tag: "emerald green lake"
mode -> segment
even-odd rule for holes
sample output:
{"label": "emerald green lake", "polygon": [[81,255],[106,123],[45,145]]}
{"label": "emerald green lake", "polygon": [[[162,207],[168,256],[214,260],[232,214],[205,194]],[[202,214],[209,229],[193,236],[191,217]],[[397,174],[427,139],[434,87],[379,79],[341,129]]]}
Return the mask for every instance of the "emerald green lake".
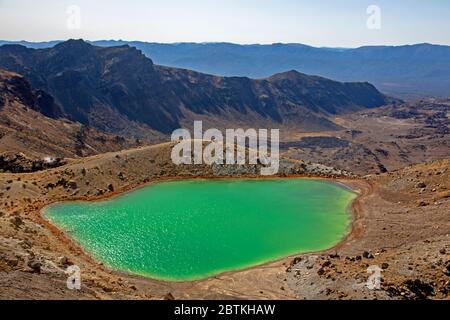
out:
{"label": "emerald green lake", "polygon": [[273,180],[257,180],[181,181],[157,183],[105,201],[97,202],[68,202],[56,204],[45,208],[44,215],[76,241],[86,252],[113,269],[162,280],[175,281],[189,281],[205,278],[225,272],[247,268],[296,254],[323,250],[333,247],[348,233],[351,217],[348,206],[357,195],[339,186],[323,181],[300,179],[278,179]]}

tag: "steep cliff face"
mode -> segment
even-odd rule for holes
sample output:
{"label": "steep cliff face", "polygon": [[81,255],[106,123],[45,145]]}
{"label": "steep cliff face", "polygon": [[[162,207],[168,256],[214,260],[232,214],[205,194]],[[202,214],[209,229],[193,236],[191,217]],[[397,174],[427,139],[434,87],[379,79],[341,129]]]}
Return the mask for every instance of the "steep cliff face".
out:
{"label": "steep cliff face", "polygon": [[14,100],[32,109],[41,113],[46,116],[54,118],[59,118],[63,116],[63,111],[55,102],[52,96],[40,89],[34,90],[25,78],[17,74],[0,69],[0,106],[3,106],[7,100]]}
{"label": "steep cliff face", "polygon": [[309,76],[293,71],[258,80],[241,77],[217,77],[186,70],[157,66],[139,50],[128,46],[104,48],[93,46],[81,40],[70,40],[49,49],[34,50],[15,45],[0,46],[0,67],[23,74],[35,87],[50,93],[68,118],[104,131],[116,133],[125,131],[133,122],[161,132],[168,133],[180,127],[182,121],[195,119],[197,115],[208,115],[220,120],[251,124],[263,121],[279,126],[289,123],[294,124],[308,123],[320,130],[332,130],[339,127],[327,119],[328,115],[381,106],[386,103],[387,98],[368,83],[341,83],[318,77]]}

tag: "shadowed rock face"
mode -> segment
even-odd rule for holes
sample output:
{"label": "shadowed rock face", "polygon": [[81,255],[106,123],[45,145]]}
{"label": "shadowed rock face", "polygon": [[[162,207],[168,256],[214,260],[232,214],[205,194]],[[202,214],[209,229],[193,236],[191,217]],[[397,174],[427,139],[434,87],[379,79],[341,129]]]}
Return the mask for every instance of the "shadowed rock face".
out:
{"label": "shadowed rock face", "polygon": [[26,79],[19,75],[5,71],[0,69],[0,107],[4,105],[6,98],[12,98],[16,100],[20,103],[51,118],[58,118],[62,116],[63,112],[59,106],[55,102],[52,96],[42,90],[34,90]]}
{"label": "shadowed rock face", "polygon": [[[64,113],[68,118],[108,132],[117,132],[116,122],[126,127],[128,123],[138,123],[161,132],[168,133],[181,126],[181,120],[194,120],[196,115],[209,115],[221,119],[254,125],[256,121],[267,121],[279,125],[290,123],[298,124],[309,123],[310,129],[333,130],[339,127],[326,118],[328,114],[338,114],[366,108],[378,107],[386,103],[387,99],[373,86],[367,83],[341,83],[318,77],[309,76],[293,71],[276,75],[262,80],[236,77],[217,77],[186,70],[156,66],[137,49],[127,46],[104,48],[93,46],[81,40],[69,40],[52,48],[35,50],[16,45],[8,45],[0,47],[0,67],[22,74],[29,79],[33,86],[51,94]],[[50,97],[42,95],[40,101],[50,103]],[[52,112],[46,107],[44,111],[52,117]]]}
{"label": "shadowed rock face", "polygon": [[0,69],[0,171],[19,172],[31,172],[46,169],[60,162],[44,161],[45,158],[55,158],[86,156],[138,146],[140,142],[134,139],[129,139],[116,135],[109,135],[83,125],[63,118],[64,114],[61,108],[54,102],[54,98],[42,90],[33,88],[23,76]]}

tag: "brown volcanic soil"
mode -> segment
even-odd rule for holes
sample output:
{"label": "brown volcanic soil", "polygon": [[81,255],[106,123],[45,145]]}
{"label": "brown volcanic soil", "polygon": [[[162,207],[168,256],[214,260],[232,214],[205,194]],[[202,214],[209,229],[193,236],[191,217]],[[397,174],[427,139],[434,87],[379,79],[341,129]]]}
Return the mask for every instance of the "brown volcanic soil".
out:
{"label": "brown volcanic soil", "polygon": [[[449,299],[450,288],[450,160],[444,160],[411,167],[389,174],[365,177],[371,190],[355,204],[356,214],[355,228],[353,233],[336,251],[339,257],[322,255],[304,256],[289,268],[289,283],[300,297],[326,299],[349,299],[353,298],[364,299],[422,299],[426,298],[441,299]],[[382,279],[382,290],[372,292],[365,287],[368,276],[367,267],[375,265],[383,268]]]}
{"label": "brown volcanic soil", "polygon": [[435,101],[431,99],[430,100],[411,102],[398,105],[391,105],[384,107],[341,116],[332,120],[346,129],[345,130],[324,132],[299,132],[295,129],[284,134],[283,141],[284,154],[289,158],[307,160],[344,169],[362,175],[370,173],[379,173],[385,170],[391,171],[400,169],[410,165],[442,159],[450,158],[450,100]]}
{"label": "brown volcanic soil", "polygon": [[113,136],[101,133],[93,129],[84,126],[80,124],[64,120],[55,120],[46,117],[38,112],[34,111],[19,103],[14,102],[3,107],[0,111],[0,153],[24,153],[27,157],[39,159],[46,157],[68,157],[87,156],[100,153],[124,149],[137,146],[136,141],[117,136]]}
{"label": "brown volcanic soil", "polygon": [[[105,154],[71,161],[67,166],[28,174],[0,174],[0,297],[4,299],[74,299],[152,299],[177,298],[208,299],[243,298],[247,299],[358,298],[415,298],[425,296],[431,298],[448,298],[449,280],[449,253],[450,211],[449,185],[450,164],[448,160],[409,168],[394,173],[358,180],[338,179],[363,195],[354,204],[355,219],[353,232],[340,246],[326,253],[302,255],[294,261],[292,257],[273,263],[243,271],[229,273],[201,281],[186,283],[169,283],[136,277],[109,270],[83,253],[81,249],[41,217],[40,210],[44,205],[58,200],[81,199],[97,199],[111,196],[145,183],[175,178],[215,177],[211,167],[195,166],[174,167],[170,160],[171,143],[155,146]],[[367,265],[388,263],[384,276],[383,291],[368,292],[364,287]],[[71,291],[66,288],[65,267],[74,263],[82,268],[82,291]],[[374,254],[374,259],[359,258],[365,250],[367,258]],[[338,252],[339,257],[330,258],[328,254]]]}
{"label": "brown volcanic soil", "polygon": [[[51,112],[51,108],[58,109],[51,100],[42,102],[42,92],[31,87],[26,79],[20,75],[0,69],[0,153],[15,154],[24,153],[26,158],[35,159],[42,159],[46,157],[60,158],[67,157],[79,157],[132,148],[141,145],[140,141],[115,135],[106,134],[78,123],[63,119],[53,119],[42,114]],[[162,135],[149,131],[148,141],[160,141]],[[0,160],[0,170],[2,169]]]}

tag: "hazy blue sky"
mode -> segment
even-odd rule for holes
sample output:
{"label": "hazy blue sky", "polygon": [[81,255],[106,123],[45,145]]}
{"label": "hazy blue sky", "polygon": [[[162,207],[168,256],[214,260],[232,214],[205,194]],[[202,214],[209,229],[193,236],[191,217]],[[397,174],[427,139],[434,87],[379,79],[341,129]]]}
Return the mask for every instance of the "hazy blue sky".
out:
{"label": "hazy blue sky", "polygon": [[[425,42],[441,44],[450,44],[450,0],[259,0],[127,0],[38,0],[0,0],[0,39],[37,41],[74,38],[82,38],[91,40],[108,39],[140,40],[154,42],[205,42],[220,41],[242,43],[298,42],[318,46],[349,47],[379,44],[407,44]],[[367,20],[369,16],[366,11],[369,5],[377,5],[381,10],[381,29],[374,30],[367,28]],[[66,9],[71,5],[77,5],[81,11],[81,29],[71,29],[67,27],[68,14]]]}

